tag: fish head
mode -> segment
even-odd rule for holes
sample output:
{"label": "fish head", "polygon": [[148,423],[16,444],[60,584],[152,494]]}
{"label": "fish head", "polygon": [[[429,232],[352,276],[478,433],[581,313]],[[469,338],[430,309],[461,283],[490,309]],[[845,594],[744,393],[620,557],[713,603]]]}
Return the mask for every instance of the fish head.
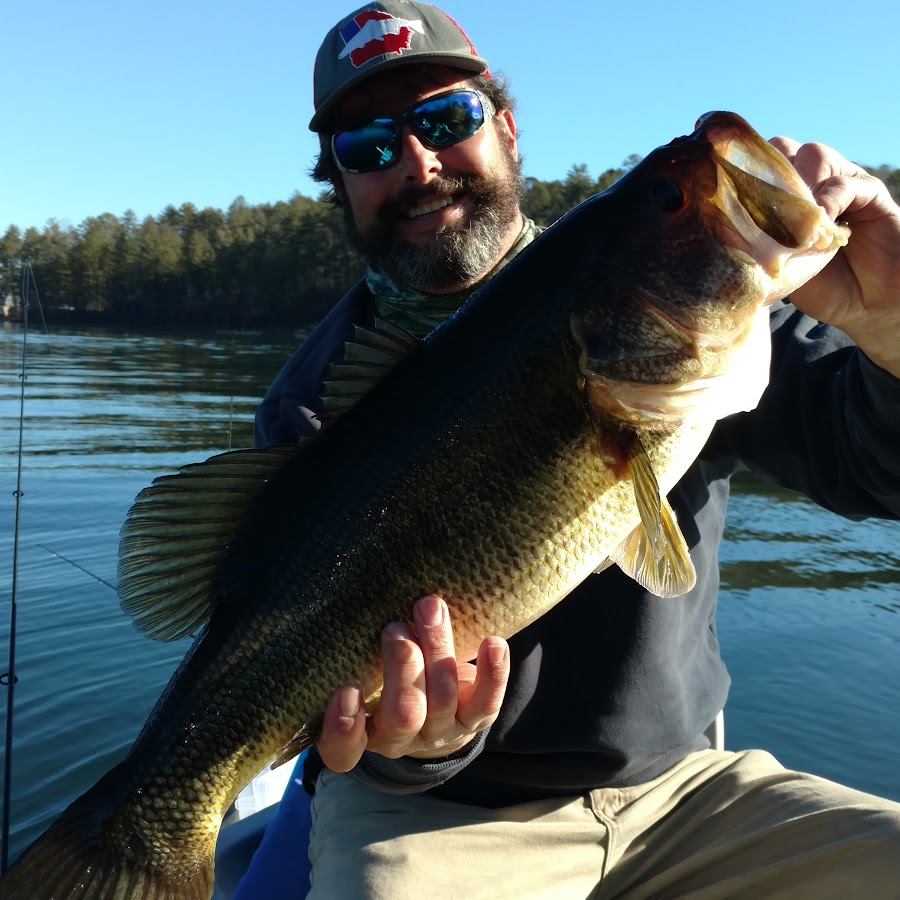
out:
{"label": "fish head", "polygon": [[755,406],[768,380],[769,340],[767,305],[785,296],[818,273],[847,241],[850,229],[829,219],[791,163],[742,118],[732,112],[712,112],[700,117],[694,132],[655,150],[595,200],[606,203],[614,220],[607,239],[605,278],[597,280],[598,290],[588,290],[571,319],[572,334],[581,352],[581,369],[605,407],[640,423],[647,416],[656,417],[661,427],[674,426],[701,401],[717,417]]}

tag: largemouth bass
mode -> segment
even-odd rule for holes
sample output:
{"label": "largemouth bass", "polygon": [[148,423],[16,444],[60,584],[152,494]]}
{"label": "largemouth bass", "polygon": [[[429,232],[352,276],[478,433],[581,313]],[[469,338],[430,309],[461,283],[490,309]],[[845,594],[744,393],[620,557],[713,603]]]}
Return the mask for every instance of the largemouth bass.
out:
{"label": "largemouth bass", "polygon": [[410,621],[414,600],[432,592],[449,604],[459,658],[472,658],[485,635],[511,635],[558,603],[591,572],[615,563],[662,599],[685,593],[696,578],[687,546],[665,496],[696,457],[719,417],[754,406],[768,378],[768,305],[812,277],[848,239],[847,229],[828,220],[788,161],[734,113],[704,115],[694,132],[654,151],[610,188],[555,223],[453,316],[421,342],[384,323],[361,329],[329,376],[320,433],[291,447],[226,453],[159,479],[139,495],[123,526],[119,575],[122,604],[140,630],[165,641],[202,629],[125,759],[82,796],[26,851],[0,886],[3,900],[82,898],[208,898],[212,892],[214,848],[222,817],[240,790],[267,764],[286,761],[315,740],[327,700],[339,685],[358,683],[372,708],[381,688],[379,633],[392,620]]}

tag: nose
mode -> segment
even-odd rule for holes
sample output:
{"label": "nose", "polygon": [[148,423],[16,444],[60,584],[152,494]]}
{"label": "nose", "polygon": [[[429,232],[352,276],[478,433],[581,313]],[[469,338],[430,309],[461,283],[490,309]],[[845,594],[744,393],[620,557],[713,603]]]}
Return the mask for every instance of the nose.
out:
{"label": "nose", "polygon": [[441,172],[442,166],[437,151],[426,145],[407,124],[403,129],[401,137],[401,151],[399,165],[404,178],[426,184]]}

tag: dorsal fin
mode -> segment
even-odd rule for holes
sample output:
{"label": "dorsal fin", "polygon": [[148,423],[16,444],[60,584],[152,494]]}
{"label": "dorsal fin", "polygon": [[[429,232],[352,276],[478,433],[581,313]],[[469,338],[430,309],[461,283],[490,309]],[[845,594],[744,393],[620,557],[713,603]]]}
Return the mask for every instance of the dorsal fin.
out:
{"label": "dorsal fin", "polygon": [[214,602],[212,583],[222,553],[245,509],[263,484],[299,451],[296,446],[232,451],[183,468],[176,474],[159,477],[137,495],[120,532],[117,584],[122,609],[131,616],[137,629],[149,637],[168,642],[188,635],[208,621]]}
{"label": "dorsal fin", "polygon": [[353,340],[346,342],[344,354],[341,360],[329,366],[324,383],[325,390],[322,396],[322,411],[318,417],[324,426],[330,424],[351,408],[417,347],[420,342],[414,335],[384,320],[376,319],[373,327],[356,326]]}

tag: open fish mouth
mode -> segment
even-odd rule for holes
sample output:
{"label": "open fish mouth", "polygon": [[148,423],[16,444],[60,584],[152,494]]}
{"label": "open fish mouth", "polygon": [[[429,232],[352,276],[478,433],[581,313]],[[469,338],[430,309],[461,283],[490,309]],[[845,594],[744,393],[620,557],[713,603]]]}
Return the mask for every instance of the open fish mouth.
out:
{"label": "open fish mouth", "polygon": [[[787,296],[819,272],[848,241],[849,228],[831,221],[790,161],[736,113],[717,111],[700,116],[694,132],[654,151],[620,181],[622,194],[628,191],[628,206],[622,206],[622,220],[634,222],[627,245],[617,247],[632,278],[622,282],[619,304],[611,314],[588,314],[572,327],[584,352],[579,364],[593,392],[593,403],[633,423],[653,421],[653,427],[675,428],[687,410],[701,407],[718,415],[754,408],[768,380],[768,305]],[[641,211],[642,219],[627,219],[632,209]]]}
{"label": "open fish mouth", "polygon": [[[643,328],[654,331],[660,339],[643,342],[643,358],[664,357],[684,343],[695,348],[697,355],[714,353],[734,343],[748,326],[747,312],[784,298],[817,274],[850,239],[847,225],[830,220],[790,161],[736,113],[717,111],[700,116],[694,132],[652,152],[630,175],[635,177],[635,203],[640,203],[639,190],[645,190],[661,212],[653,227],[634,228],[635,260],[651,245],[656,264],[652,270],[635,263],[631,302],[646,309]],[[620,366],[604,374],[624,380],[647,379],[647,373]],[[659,383],[673,384],[683,377],[695,379],[697,372],[689,365],[682,373],[672,369]]]}
{"label": "open fish mouth", "polygon": [[[739,240],[730,247],[733,254],[745,253],[774,280],[790,290],[798,279],[804,281],[811,277],[811,266],[799,264],[804,259],[812,260],[819,269],[831,258],[823,255],[846,244],[849,232],[845,225],[831,221],[817,204],[810,189],[790,162],[770,143],[761,138],[744,119],[734,113],[717,111],[705,114],[698,119],[697,130],[709,142],[718,172],[717,189],[713,202],[722,210]],[[793,274],[793,270],[801,270],[802,276]]]}

